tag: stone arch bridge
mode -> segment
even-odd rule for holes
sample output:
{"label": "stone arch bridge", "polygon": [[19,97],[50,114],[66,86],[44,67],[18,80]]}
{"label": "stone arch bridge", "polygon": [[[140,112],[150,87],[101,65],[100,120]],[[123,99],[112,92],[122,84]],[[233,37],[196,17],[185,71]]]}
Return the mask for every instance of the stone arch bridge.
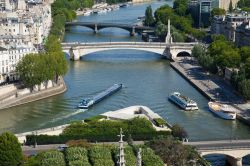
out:
{"label": "stone arch bridge", "polygon": [[139,50],[151,52],[159,54],[169,59],[175,60],[174,59],[181,53],[185,53],[191,55],[191,51],[194,46],[195,45],[199,43],[170,43],[172,44],[153,42],[155,43],[143,42],[108,42],[88,43],[82,43],[76,42],[74,43],[62,43],[62,47],[63,51],[69,55],[71,60],[78,60],[82,57],[88,54],[101,51],[109,50],[122,49],[126,49]]}
{"label": "stone arch bridge", "polygon": [[131,36],[133,36],[137,33],[140,32],[140,33],[146,30],[154,30],[154,28],[146,26],[132,25],[128,24],[112,23],[103,23],[85,22],[66,22],[65,27],[68,28],[66,27],[78,26],[87,27],[91,29],[96,33],[98,33],[99,30],[106,28],[114,27],[115,28],[120,28],[129,31]]}
{"label": "stone arch bridge", "polygon": [[242,158],[248,155],[250,155],[250,140],[224,140],[220,141],[211,141],[191,142],[184,142],[185,145],[190,145],[195,147],[202,157],[203,156],[215,154],[221,154],[226,156],[226,159],[228,163],[232,166],[242,166]]}

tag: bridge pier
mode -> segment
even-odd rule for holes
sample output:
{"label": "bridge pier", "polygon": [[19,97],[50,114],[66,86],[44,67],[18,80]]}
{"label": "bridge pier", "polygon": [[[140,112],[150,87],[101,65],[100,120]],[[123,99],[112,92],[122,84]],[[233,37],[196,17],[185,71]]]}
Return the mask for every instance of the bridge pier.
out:
{"label": "bridge pier", "polygon": [[95,24],[94,31],[95,34],[99,33],[98,32],[98,26],[99,25]]}
{"label": "bridge pier", "polygon": [[130,30],[130,36],[135,36],[136,32],[135,31],[135,27],[133,25],[132,30],[131,32]]}
{"label": "bridge pier", "polygon": [[70,60],[76,61],[80,59],[80,55],[79,50],[71,47],[69,51],[70,56]]}
{"label": "bridge pier", "polygon": [[242,158],[235,158],[230,156],[226,156],[226,159],[228,163],[232,166],[242,166]]}

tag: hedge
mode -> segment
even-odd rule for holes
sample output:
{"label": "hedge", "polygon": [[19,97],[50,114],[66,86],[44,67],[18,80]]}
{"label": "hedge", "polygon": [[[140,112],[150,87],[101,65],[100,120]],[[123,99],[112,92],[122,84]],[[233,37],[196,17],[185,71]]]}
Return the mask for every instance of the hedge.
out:
{"label": "hedge", "polygon": [[[126,164],[128,166],[135,166],[136,164],[136,157],[133,151],[132,147],[128,146],[126,146],[124,150],[125,154],[125,158]],[[116,163],[118,162],[118,159],[119,149],[117,146],[114,151],[113,157]]]}
{"label": "hedge", "polygon": [[90,166],[90,163],[88,161],[88,153],[87,149],[80,147],[69,147],[71,148],[67,148],[65,152],[65,156],[66,162],[69,164],[67,165],[78,166]]}
{"label": "hedge", "polygon": [[167,125],[167,123],[164,119],[158,118],[154,118],[156,119],[153,119],[156,124],[156,126],[161,127],[162,125],[165,126]]}
{"label": "hedge", "polygon": [[26,136],[26,145],[33,145],[36,139],[36,143],[40,145],[45,144],[61,144],[65,143],[70,140],[74,140],[85,139],[91,142],[113,142],[118,141],[118,135],[121,127],[123,130],[125,135],[124,140],[126,141],[129,135],[131,135],[132,139],[136,141],[141,140],[150,140],[159,136],[164,137],[171,135],[171,131],[156,131],[148,120],[144,118],[135,118],[131,120],[117,121],[106,120],[102,121],[91,121],[87,123],[80,122],[74,123],[69,126],[64,130],[62,134],[58,136],[40,135],[30,135]]}
{"label": "hedge", "polygon": [[44,152],[39,154],[39,156],[37,156],[38,160],[40,160],[40,165],[43,166],[65,166],[66,164],[65,162],[63,153],[58,151],[52,150],[54,151],[50,151]]}
{"label": "hedge", "polygon": [[145,166],[164,166],[164,164],[160,157],[156,155],[152,149],[148,148],[143,148],[142,151],[142,165]]}
{"label": "hedge", "polygon": [[89,151],[89,155],[90,161],[93,166],[112,166],[116,164],[113,161],[112,157],[111,148],[108,146],[97,146],[99,145],[92,147]]}

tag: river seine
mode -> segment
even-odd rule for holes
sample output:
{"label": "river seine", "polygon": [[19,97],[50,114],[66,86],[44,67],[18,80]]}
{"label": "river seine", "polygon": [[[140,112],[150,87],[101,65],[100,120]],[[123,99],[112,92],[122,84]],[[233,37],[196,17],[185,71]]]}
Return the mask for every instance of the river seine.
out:
{"label": "river seine", "polygon": [[[168,60],[160,58],[161,56],[153,53],[133,50],[114,50],[94,53],[87,55],[79,61],[75,62],[69,62],[69,70],[65,77],[68,90],[63,94],[20,106],[0,111],[0,132],[9,131],[17,133],[60,125],[76,120],[81,120],[87,117],[93,116],[108,111],[120,109],[132,105],[143,105],[147,106],[159,114],[171,124],[177,123],[184,127],[187,131],[189,136],[189,140],[207,140],[230,139],[250,139],[250,127],[238,121],[228,121],[220,119],[209,112],[207,105],[208,100],[203,96],[175,71],[170,66]],[[93,34],[93,30],[83,27],[75,27],[67,31],[64,40],[66,42],[84,42],[137,41],[141,41],[139,36],[131,37],[127,31],[117,28],[107,28],[102,30],[97,34]],[[166,3],[172,6],[172,1],[157,1],[157,2],[138,4],[124,8],[101,15],[79,16],[77,21],[100,22],[108,22],[129,24],[133,24],[137,22],[137,17],[144,15],[145,9],[150,3],[153,10]],[[76,107],[83,97],[88,97],[105,89],[115,83],[121,83],[125,85],[125,88],[108,98],[88,110],[78,110]],[[192,112],[184,112],[167,100],[168,95],[174,91],[178,91],[194,99],[198,103],[200,110]],[[209,157],[214,164],[212,165],[221,165],[221,161],[213,157]],[[244,158],[244,162],[247,166],[249,163]]]}

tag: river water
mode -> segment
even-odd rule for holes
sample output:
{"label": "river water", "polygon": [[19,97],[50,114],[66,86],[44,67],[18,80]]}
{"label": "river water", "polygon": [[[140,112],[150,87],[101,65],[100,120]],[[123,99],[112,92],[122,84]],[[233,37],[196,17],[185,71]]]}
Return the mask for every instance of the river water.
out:
{"label": "river water", "polygon": [[[238,121],[228,121],[220,119],[209,112],[207,105],[208,100],[203,96],[175,71],[170,66],[168,60],[162,59],[160,55],[148,52],[131,50],[112,50],[108,51],[99,52],[87,55],[79,61],[75,62],[69,62],[69,70],[65,77],[68,90],[63,94],[13,108],[0,111],[0,132],[9,131],[17,133],[64,124],[75,120],[79,120],[108,111],[120,109],[132,105],[143,105],[147,106],[159,114],[171,124],[178,123],[186,129],[189,135],[189,140],[207,140],[230,139],[250,139],[250,127]],[[98,34],[94,34],[91,29],[80,27],[75,27],[67,31],[64,40],[66,42],[80,42],[141,41],[139,36],[130,37],[128,32],[124,30],[116,28],[108,28],[101,30]],[[155,2],[140,4],[124,8],[101,15],[79,16],[78,21],[103,22],[133,24],[137,22],[137,17],[144,15],[145,8],[151,3],[153,10],[166,3],[172,6],[172,1],[159,1]],[[122,83],[126,86],[122,90],[94,106],[88,110],[79,110],[75,108],[82,98],[93,95],[105,89],[115,83]],[[174,91],[178,91],[194,99],[199,105],[199,111],[191,112],[184,112],[167,100],[168,95]],[[212,156],[209,160],[213,161],[213,165],[224,165],[223,161],[219,161],[217,157]],[[245,166],[249,164],[248,160],[244,159]]]}

